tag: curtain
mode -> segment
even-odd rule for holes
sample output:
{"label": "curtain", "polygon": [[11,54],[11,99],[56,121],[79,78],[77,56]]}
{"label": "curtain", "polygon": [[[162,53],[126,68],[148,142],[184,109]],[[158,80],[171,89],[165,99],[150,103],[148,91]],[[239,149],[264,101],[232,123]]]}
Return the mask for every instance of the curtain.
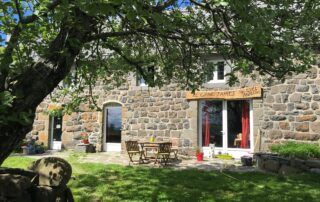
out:
{"label": "curtain", "polygon": [[209,146],[210,142],[210,118],[209,114],[210,115],[208,111],[208,104],[210,103],[205,102],[204,110],[205,120],[204,129],[205,135],[204,142],[204,146]]}
{"label": "curtain", "polygon": [[242,104],[242,133],[241,148],[249,148],[249,134],[250,130],[249,115],[249,105],[247,101],[243,101]]}

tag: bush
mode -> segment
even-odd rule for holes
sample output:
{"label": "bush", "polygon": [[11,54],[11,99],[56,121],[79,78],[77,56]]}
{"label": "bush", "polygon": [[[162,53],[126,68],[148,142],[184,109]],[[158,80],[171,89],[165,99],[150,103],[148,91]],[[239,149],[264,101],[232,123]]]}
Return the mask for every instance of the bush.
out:
{"label": "bush", "polygon": [[304,159],[315,158],[320,158],[320,147],[317,145],[314,144],[302,143],[288,142],[284,144],[272,145],[271,147],[271,151],[280,155],[280,156],[289,157],[300,158]]}

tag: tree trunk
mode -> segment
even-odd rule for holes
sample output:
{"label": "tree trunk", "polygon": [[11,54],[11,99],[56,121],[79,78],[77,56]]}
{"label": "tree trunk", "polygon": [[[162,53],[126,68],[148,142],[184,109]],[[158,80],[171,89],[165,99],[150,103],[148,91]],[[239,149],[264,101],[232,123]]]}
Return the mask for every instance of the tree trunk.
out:
{"label": "tree trunk", "polygon": [[33,120],[30,124],[26,125],[22,125],[16,122],[12,122],[5,125],[0,125],[0,153],[0,167],[4,161],[19,144],[25,137],[26,134],[32,130]]}
{"label": "tree trunk", "polygon": [[[11,107],[5,112],[8,116],[13,115],[17,115],[16,118],[23,114],[27,114],[30,120],[27,122],[21,123],[22,120],[10,120],[9,118],[7,123],[0,123],[0,166],[3,162],[25,137],[27,133],[32,130],[33,122],[35,116],[35,112],[37,107],[49,93],[51,93],[54,89],[69,73],[73,64],[83,45],[87,42],[87,38],[92,31],[95,25],[93,18],[75,8],[73,13],[75,20],[73,24],[62,23],[59,33],[55,39],[49,44],[48,53],[44,58],[38,58],[36,62],[25,68],[28,69],[16,77],[14,82],[9,91],[16,97],[13,102]],[[75,41],[79,42],[76,44],[73,42]]]}

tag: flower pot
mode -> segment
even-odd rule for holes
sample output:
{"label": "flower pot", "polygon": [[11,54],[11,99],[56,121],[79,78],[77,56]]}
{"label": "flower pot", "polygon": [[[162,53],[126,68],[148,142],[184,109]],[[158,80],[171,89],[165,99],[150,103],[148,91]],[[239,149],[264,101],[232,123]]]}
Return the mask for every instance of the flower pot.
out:
{"label": "flower pot", "polygon": [[29,148],[27,146],[23,146],[21,147],[24,155],[28,155],[29,153]]}
{"label": "flower pot", "polygon": [[203,161],[203,157],[204,153],[196,153],[197,161]]}
{"label": "flower pot", "polygon": [[84,144],[89,144],[89,140],[87,139],[83,139],[82,142]]}
{"label": "flower pot", "polygon": [[242,156],[241,158],[241,162],[243,166],[252,166],[253,165],[253,161],[252,157],[248,156]]}

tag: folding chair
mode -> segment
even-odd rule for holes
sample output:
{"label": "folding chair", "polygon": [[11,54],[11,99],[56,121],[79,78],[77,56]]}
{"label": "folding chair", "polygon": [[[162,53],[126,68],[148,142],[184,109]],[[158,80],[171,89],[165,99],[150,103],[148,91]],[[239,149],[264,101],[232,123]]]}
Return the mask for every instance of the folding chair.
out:
{"label": "folding chair", "polygon": [[159,143],[158,148],[158,150],[156,154],[155,164],[159,162],[160,164],[163,163],[165,164],[163,165],[167,165],[168,161],[169,160],[171,151],[172,143],[168,142],[164,143]]}
{"label": "folding chair", "polygon": [[178,153],[178,147],[172,147],[171,149],[171,153],[172,153],[174,157],[173,158],[174,160],[178,160],[178,155],[177,157]]}
{"label": "folding chair", "polygon": [[139,146],[138,141],[125,141],[126,149],[130,160],[129,163],[130,166],[130,162],[134,163],[133,158],[132,160],[133,155],[138,154],[139,154],[139,163],[143,162],[143,160],[142,156],[146,156],[144,155],[144,151],[141,151]]}

